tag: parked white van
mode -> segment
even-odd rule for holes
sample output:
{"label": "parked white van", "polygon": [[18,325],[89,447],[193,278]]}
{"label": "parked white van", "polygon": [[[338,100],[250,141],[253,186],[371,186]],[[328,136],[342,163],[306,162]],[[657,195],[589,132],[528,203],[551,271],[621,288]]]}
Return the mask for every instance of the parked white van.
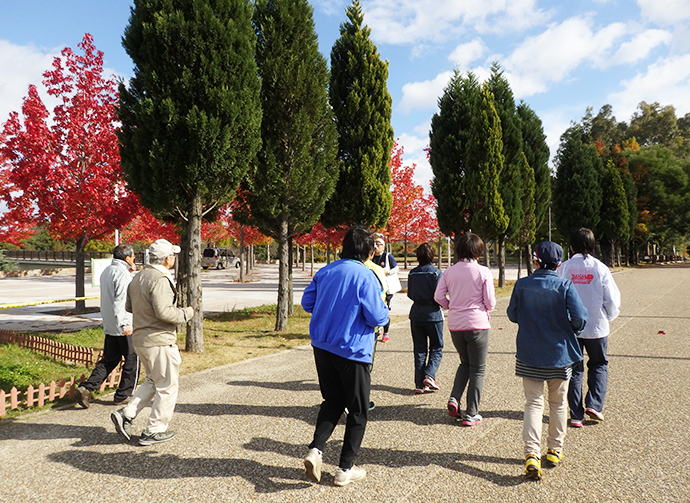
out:
{"label": "parked white van", "polygon": [[238,257],[236,257],[233,251],[227,248],[220,248],[210,247],[203,250],[201,261],[201,265],[203,269],[213,268],[216,269],[224,269],[230,267],[240,268],[240,261]]}

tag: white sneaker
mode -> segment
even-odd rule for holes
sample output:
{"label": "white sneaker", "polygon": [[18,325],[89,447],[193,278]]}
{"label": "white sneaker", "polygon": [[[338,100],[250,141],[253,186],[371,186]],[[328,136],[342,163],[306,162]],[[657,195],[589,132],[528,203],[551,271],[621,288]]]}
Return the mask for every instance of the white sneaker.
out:
{"label": "white sneaker", "polygon": [[304,459],[305,473],[308,479],[316,482],[320,482],[321,478],[322,462],[322,452],[316,448],[311,448],[308,453]]}
{"label": "white sneaker", "polygon": [[336,486],[344,486],[350,483],[362,480],[366,475],[366,470],[360,467],[353,465],[350,469],[344,470],[340,468],[336,470],[334,482]]}

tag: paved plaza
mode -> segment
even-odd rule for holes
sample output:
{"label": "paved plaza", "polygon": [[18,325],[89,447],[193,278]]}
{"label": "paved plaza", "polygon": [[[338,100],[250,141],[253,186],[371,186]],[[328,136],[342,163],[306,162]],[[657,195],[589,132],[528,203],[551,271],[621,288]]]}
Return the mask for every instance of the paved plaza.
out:
{"label": "paved plaza", "polygon": [[[621,316],[613,323],[609,346],[609,389],[602,423],[586,422],[583,429],[567,431],[564,465],[545,472],[542,482],[527,481],[522,475],[524,468],[521,434],[524,399],[520,380],[513,375],[516,327],[505,316],[508,299],[500,299],[492,317],[487,373],[480,410],[485,422],[472,428],[463,427],[447,416],[445,405],[459,359],[448,336],[438,379],[442,389],[437,393],[414,396],[412,342],[407,321],[391,326],[391,343],[379,344],[372,376],[372,399],[376,402],[357,463],[368,471],[365,480],[342,488],[332,485],[344,428],[339,425],[324,454],[324,477],[319,485],[305,480],[302,463],[321,401],[311,348],[306,346],[181,377],[180,393],[171,428],[178,433],[174,441],[151,447],[123,443],[108,417],[115,408],[107,396],[86,410],[71,407],[0,422],[0,502],[148,502],[157,501],[376,502],[540,502],[690,502],[690,338],[690,268],[678,264],[631,269],[613,274],[622,292]],[[275,303],[265,291],[273,280],[267,268],[244,286],[232,281],[236,271],[221,271],[204,277],[205,308],[209,310],[233,309],[247,303]],[[1,279],[0,304],[49,295],[47,286],[33,290],[29,279],[13,293],[7,291],[22,279]],[[0,328],[6,328],[26,315],[28,322],[50,324],[50,315],[39,314],[57,307],[42,307],[20,315],[0,312]],[[394,314],[405,314],[410,303],[400,294],[393,298]],[[296,299],[309,280],[306,272],[296,279]],[[136,435],[145,427],[146,410],[133,423]],[[73,288],[73,277],[60,278],[64,288]]]}

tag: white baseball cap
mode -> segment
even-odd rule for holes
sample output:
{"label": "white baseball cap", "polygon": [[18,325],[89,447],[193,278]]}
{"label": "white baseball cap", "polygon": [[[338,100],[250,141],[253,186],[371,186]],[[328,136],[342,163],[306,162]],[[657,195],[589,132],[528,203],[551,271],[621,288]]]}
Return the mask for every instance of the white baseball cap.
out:
{"label": "white baseball cap", "polygon": [[165,239],[159,239],[152,243],[149,247],[149,253],[157,258],[162,259],[174,254],[180,253],[181,249],[180,247],[171,243]]}

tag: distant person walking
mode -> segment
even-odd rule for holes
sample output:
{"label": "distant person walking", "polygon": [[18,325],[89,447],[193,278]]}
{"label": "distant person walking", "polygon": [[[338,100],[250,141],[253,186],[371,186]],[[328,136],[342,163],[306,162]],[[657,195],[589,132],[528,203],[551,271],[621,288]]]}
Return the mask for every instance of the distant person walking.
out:
{"label": "distant person walking", "polygon": [[320,388],[323,399],[318,413],[314,435],[304,462],[306,477],[317,482],[321,481],[322,453],[342,414],[347,409],[346,425],[338,469],[335,474],[335,485],[342,486],[363,479],[367,472],[354,464],[367,426],[371,380],[370,375],[376,328],[389,322],[389,312],[381,296],[382,287],[376,275],[364,265],[374,248],[374,235],[368,228],[354,226],[345,234],[341,258],[319,270],[303,293],[302,305],[306,312],[312,313],[309,329]]}
{"label": "distant person walking", "polygon": [[413,301],[409,315],[413,344],[415,373],[414,371],[415,393],[420,394],[431,391],[435,391],[440,388],[436,380],[436,374],[441,362],[443,351],[443,314],[441,306],[433,299],[442,272],[433,265],[435,254],[432,246],[428,243],[424,243],[417,247],[415,252],[419,265],[410,271],[408,278],[407,296]]}
{"label": "distant person walking", "polygon": [[76,400],[84,409],[90,406],[91,393],[99,388],[124,357],[119,385],[113,400],[115,404],[123,403],[132,395],[139,377],[139,360],[132,343],[132,316],[125,308],[127,289],[132,279],[132,271],[136,270],[133,246],[122,243],[113,250],[113,259],[110,265],[104,269],[100,277],[100,305],[105,336],[102,358],[97,363],[90,377],[77,388]]}
{"label": "distant person walking", "polygon": [[[372,258],[373,262],[383,268],[386,275],[387,286],[386,297],[386,303],[390,311],[391,306],[391,302],[393,295],[402,289],[398,276],[399,268],[392,254],[385,251],[385,241],[380,237],[375,240],[374,256]],[[381,338],[381,342],[389,342],[389,330],[390,322],[383,327],[384,332]]]}
{"label": "distant person walking", "polygon": [[563,445],[567,428],[567,389],[572,367],[582,361],[582,354],[575,334],[584,328],[587,318],[587,313],[572,282],[557,275],[556,270],[560,264],[563,254],[562,248],[556,243],[547,241],[538,244],[534,250],[534,261],[536,269],[532,275],[518,280],[514,286],[507,312],[509,320],[519,325],[516,341],[516,376],[522,377],[525,399],[523,434],[525,461],[525,473],[528,478],[538,480],[542,477],[541,462],[541,444],[544,404],[544,382],[548,389],[549,414],[546,465],[550,467],[558,466],[563,458]]}
{"label": "distant person walking", "polygon": [[176,326],[190,320],[195,312],[192,307],[176,308],[176,289],[169,271],[173,267],[180,248],[163,239],[159,239],[149,246],[149,264],[130,282],[125,309],[133,313],[133,344],[146,370],[146,379],[133,395],[126,407],[110,414],[118,433],[129,441],[132,434],[132,421],[145,406],[151,405],[151,411],[146,427],[139,439],[139,445],[150,445],[171,440],[176,434],[167,429],[172,417],[178,393],[180,356],[177,344]]}
{"label": "distant person walking", "polygon": [[562,264],[558,271],[559,276],[571,280],[588,312],[588,324],[578,336],[578,340],[583,352],[587,352],[588,358],[587,393],[583,403],[582,395],[583,391],[584,361],[574,366],[568,393],[568,398],[570,409],[570,423],[572,427],[582,427],[585,414],[594,420],[600,421],[604,420],[603,412],[604,402],[607,390],[608,370],[607,349],[610,330],[609,323],[619,315],[620,301],[620,292],[607,266],[592,256],[595,249],[595,239],[592,231],[586,228],[579,228],[570,234],[570,248],[574,255]]}
{"label": "distant person walking", "polygon": [[[488,349],[490,322],[489,311],[493,310],[496,303],[493,280],[490,269],[477,263],[477,259],[484,253],[485,245],[481,238],[475,234],[469,232],[457,237],[456,250],[458,262],[443,272],[434,295],[436,302],[448,311],[448,325],[453,343],[459,353],[460,361],[448,405],[449,416],[461,419],[463,425],[472,426],[481,423],[483,419],[478,412],[483,387]],[[460,401],[467,386],[467,407],[464,414],[460,407]]]}

